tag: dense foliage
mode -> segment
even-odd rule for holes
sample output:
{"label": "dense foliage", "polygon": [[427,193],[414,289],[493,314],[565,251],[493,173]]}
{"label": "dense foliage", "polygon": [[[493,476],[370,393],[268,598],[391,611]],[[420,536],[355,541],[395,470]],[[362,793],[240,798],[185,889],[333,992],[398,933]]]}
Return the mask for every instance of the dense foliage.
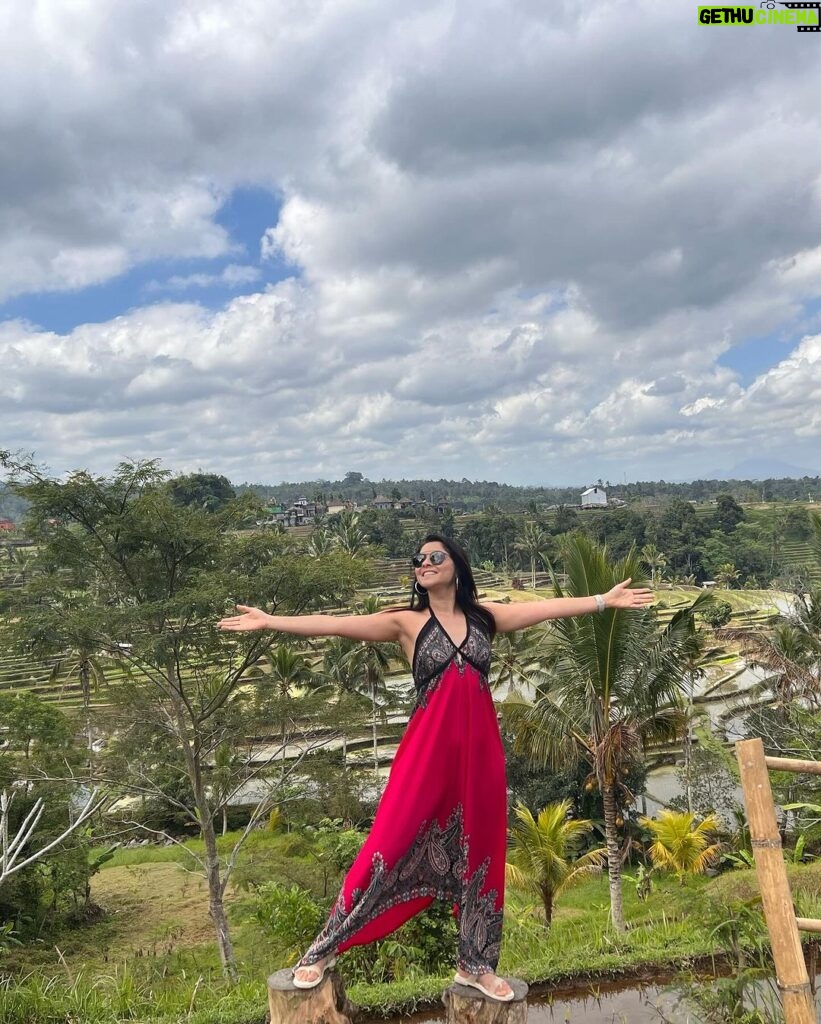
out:
{"label": "dense foliage", "polygon": [[[491,504],[510,511],[529,511],[544,505],[578,505],[582,486],[518,486],[490,481],[409,479],[370,481],[362,473],[350,471],[342,479],[287,482],[277,484],[243,483],[235,486],[238,494],[249,488],[266,500],[273,497],[284,503],[292,502],[299,497],[322,501],[340,500],[367,503],[378,495],[397,499],[401,497],[433,503],[447,501],[467,511],[480,510]],[[821,476],[810,477],[757,480],[741,479],[671,482],[662,480],[612,484],[608,481],[589,481],[606,488],[610,495],[631,503],[644,501],[667,502],[675,499],[687,501],[708,502],[726,493],[739,502],[821,500]]]}

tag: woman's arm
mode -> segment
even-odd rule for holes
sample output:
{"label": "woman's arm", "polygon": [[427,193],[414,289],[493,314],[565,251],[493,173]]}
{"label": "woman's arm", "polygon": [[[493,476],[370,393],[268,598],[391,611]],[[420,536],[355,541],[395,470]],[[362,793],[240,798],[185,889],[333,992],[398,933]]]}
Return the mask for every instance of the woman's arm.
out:
{"label": "woman's arm", "polygon": [[[509,632],[530,627],[551,619],[598,612],[598,605],[594,596],[585,596],[537,600],[506,605],[487,602],[482,605],[494,616],[497,632]],[[652,602],[653,598],[652,590],[645,588],[629,588],[630,579],[626,579],[602,596],[605,608],[623,609],[640,608]]]}
{"label": "woman's arm", "polygon": [[323,614],[290,616],[270,615],[260,609],[237,604],[240,615],[224,618],[218,622],[218,629],[225,631],[244,631],[270,629],[301,636],[336,636],[371,642],[385,642],[398,641],[402,638],[404,621],[402,613],[378,612],[374,614],[337,616]]}

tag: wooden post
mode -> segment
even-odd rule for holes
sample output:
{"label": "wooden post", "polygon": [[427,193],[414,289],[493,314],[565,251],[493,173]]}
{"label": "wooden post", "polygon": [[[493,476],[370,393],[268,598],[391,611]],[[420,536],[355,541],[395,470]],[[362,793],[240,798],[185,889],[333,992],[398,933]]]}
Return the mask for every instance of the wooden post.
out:
{"label": "wooden post", "polygon": [[764,915],[769,933],[786,1024],[816,1024],[812,995],[794,912],[793,903],[785,866],[768,771],[761,738],[736,742],[736,749]]}
{"label": "wooden post", "polygon": [[446,1009],[446,1024],[527,1024],[527,1003],[528,985],[519,979],[504,978],[514,991],[514,999],[505,1003],[490,999],[473,987],[454,983],[444,993],[442,998]]}
{"label": "wooden post", "polygon": [[294,986],[292,969],[284,969],[268,977],[270,1024],[351,1024],[354,1008],[347,999],[341,977],[335,970],[328,971],[320,984],[312,989],[299,989]]}

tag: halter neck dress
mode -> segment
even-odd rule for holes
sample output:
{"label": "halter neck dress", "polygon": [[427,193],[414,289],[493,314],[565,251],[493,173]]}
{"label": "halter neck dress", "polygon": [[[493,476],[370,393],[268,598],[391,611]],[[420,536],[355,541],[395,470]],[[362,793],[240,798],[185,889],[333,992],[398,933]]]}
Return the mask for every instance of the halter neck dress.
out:
{"label": "halter neck dress", "polygon": [[496,970],[501,944],[506,838],[506,789],[504,757],[496,714],[488,682],[491,650],[490,634],[482,620],[468,618],[465,640],[457,646],[432,612],[417,638],[411,667],[418,697],[397,753],[369,835],[346,876],[328,922],[297,966],[307,966],[336,952],[384,938],[436,899],[452,903],[458,922],[457,966],[465,973],[476,975]]}

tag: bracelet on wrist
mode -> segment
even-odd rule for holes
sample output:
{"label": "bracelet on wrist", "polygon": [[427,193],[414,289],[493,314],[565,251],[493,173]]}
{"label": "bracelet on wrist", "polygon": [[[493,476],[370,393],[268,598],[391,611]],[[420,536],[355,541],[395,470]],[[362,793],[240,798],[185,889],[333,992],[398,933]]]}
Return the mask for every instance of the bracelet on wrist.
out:
{"label": "bracelet on wrist", "polygon": [[605,603],[604,598],[601,594],[593,595],[596,603],[596,611],[600,613],[604,612],[606,607]]}

